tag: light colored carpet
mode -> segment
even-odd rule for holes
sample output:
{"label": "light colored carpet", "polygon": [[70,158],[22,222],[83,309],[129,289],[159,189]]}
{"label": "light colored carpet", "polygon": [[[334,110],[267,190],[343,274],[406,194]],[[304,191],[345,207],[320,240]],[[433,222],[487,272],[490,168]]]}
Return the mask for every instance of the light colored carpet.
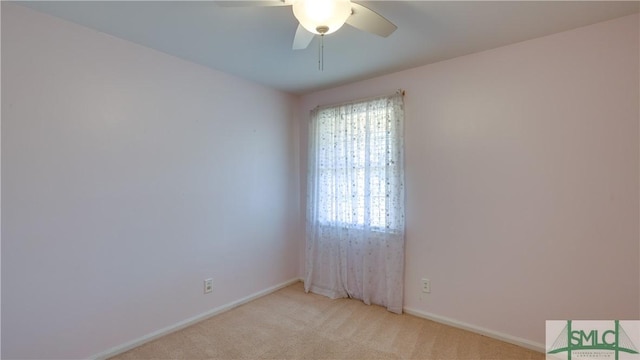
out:
{"label": "light colored carpet", "polygon": [[276,292],[146,344],[113,358],[118,360],[133,359],[449,359],[453,360],[464,359],[545,359],[542,354],[483,336],[409,315],[396,315],[379,306],[368,306],[357,300],[347,299],[332,300],[322,296],[304,293],[302,283],[297,283]]}

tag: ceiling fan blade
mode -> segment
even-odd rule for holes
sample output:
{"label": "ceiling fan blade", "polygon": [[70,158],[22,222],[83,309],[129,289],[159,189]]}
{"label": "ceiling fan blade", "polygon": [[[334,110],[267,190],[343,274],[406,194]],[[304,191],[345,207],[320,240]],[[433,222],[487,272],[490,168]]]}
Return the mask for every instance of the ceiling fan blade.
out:
{"label": "ceiling fan blade", "polygon": [[259,7],[282,6],[287,6],[292,4],[292,0],[260,0],[254,1],[236,0],[234,1],[212,1],[217,5],[223,7]]}
{"label": "ceiling fan blade", "polygon": [[315,36],[314,34],[308,31],[300,24],[299,24],[296,31],[293,43],[292,50],[299,50],[306,49]]}
{"label": "ceiling fan blade", "polygon": [[388,20],[374,11],[362,5],[351,2],[352,10],[352,14],[346,21],[346,23],[358,29],[372,33],[383,37],[387,37],[393,33],[398,27]]}

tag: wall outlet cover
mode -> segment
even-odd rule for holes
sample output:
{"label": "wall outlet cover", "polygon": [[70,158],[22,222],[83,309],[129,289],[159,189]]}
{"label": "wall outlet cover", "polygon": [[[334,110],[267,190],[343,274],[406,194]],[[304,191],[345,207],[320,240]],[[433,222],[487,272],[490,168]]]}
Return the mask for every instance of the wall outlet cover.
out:
{"label": "wall outlet cover", "polygon": [[213,279],[211,278],[204,280],[204,294],[211,293],[213,289]]}
{"label": "wall outlet cover", "polygon": [[425,293],[430,293],[431,289],[430,284],[430,280],[426,278],[423,278],[422,281],[422,292]]}

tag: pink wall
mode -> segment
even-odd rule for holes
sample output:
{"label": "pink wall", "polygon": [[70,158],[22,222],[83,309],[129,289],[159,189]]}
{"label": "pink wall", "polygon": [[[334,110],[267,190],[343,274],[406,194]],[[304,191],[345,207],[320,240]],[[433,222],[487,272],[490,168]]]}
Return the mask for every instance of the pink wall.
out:
{"label": "pink wall", "polygon": [[[544,343],[545,319],[638,319],[640,298],[639,222],[639,17],[634,15],[516,44],[303,96],[301,100],[301,149],[306,149],[306,122],[308,111],[315,106],[393,92],[398,87],[406,90],[406,146],[407,228],[405,283],[405,307],[482,328],[540,345]],[[420,299],[420,278],[431,278],[432,293]],[[302,180],[305,184],[305,153],[301,155]]]}
{"label": "pink wall", "polygon": [[[296,227],[295,184],[297,169],[292,121],[297,98],[15,5],[2,2],[2,358],[86,358],[298,276],[298,243],[291,233]],[[203,296],[203,278],[214,278],[214,293]]]}

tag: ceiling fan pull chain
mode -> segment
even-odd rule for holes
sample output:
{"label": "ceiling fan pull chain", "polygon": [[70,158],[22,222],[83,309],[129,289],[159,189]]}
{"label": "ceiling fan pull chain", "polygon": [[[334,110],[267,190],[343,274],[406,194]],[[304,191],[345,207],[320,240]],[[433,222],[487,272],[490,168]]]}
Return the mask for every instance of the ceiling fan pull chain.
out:
{"label": "ceiling fan pull chain", "polygon": [[319,70],[323,72],[324,66],[324,35],[328,33],[329,31],[329,27],[324,25],[321,25],[315,28],[318,34],[320,34],[321,38],[319,45]]}
{"label": "ceiling fan pull chain", "polygon": [[319,44],[318,64],[318,67],[320,71],[323,71],[324,69],[324,34],[321,34],[320,36],[321,38]]}

